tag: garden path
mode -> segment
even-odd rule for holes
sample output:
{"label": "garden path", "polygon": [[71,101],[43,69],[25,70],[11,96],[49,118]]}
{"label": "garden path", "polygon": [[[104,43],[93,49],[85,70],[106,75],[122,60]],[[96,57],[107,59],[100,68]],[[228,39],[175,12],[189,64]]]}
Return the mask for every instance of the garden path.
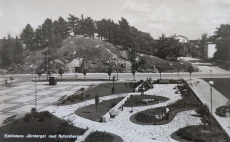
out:
{"label": "garden path", "polygon": [[[124,110],[119,112],[117,116],[110,121],[106,123],[101,123],[89,120],[76,115],[74,112],[76,109],[92,104],[94,104],[94,100],[89,100],[85,102],[80,103],[67,106],[50,106],[43,109],[48,111],[55,112],[53,114],[60,118],[68,119],[68,117],[74,116],[75,118],[73,122],[75,126],[94,129],[94,130],[105,131],[116,134],[122,138],[126,142],[138,142],[142,141],[147,142],[171,142],[176,140],[171,139],[170,136],[171,134],[180,128],[190,125],[197,125],[201,124],[200,118],[191,116],[192,114],[196,114],[194,110],[189,111],[185,111],[178,113],[174,119],[170,123],[163,125],[141,125],[135,124],[130,121],[130,116],[137,112],[148,109],[167,105],[176,101],[181,98],[181,94],[175,94],[175,90],[172,88],[176,85],[169,84],[159,85],[154,85],[154,88],[145,92],[145,94],[157,95],[167,97],[171,100],[165,102],[154,105],[138,107],[133,107],[133,113],[130,113],[131,107],[124,107]],[[113,98],[113,96],[106,96],[99,99],[108,100]],[[116,97],[125,96],[128,94],[119,94],[121,95],[116,95]],[[77,141],[81,141],[85,137],[80,137]],[[141,93],[130,93],[129,94],[138,95]]]}

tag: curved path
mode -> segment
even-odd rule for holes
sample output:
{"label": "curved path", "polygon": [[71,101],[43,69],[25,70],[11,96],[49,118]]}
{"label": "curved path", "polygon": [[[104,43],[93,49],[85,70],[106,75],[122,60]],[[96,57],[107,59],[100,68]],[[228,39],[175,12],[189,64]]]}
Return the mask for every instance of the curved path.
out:
{"label": "curved path", "polygon": [[[74,111],[79,108],[87,105],[94,104],[94,100],[89,100],[85,102],[67,106],[50,106],[44,109],[55,113],[52,113],[60,118],[68,119],[68,118],[75,118],[73,121],[74,125],[80,127],[84,128],[88,127],[88,128],[100,131],[104,131],[115,134],[119,136],[126,142],[138,142],[143,141],[147,142],[158,141],[162,141],[166,142],[175,141],[170,138],[170,135],[177,130],[184,127],[188,125],[198,125],[202,123],[199,118],[191,116],[191,114],[195,114],[195,111],[185,111],[177,114],[175,118],[169,123],[165,125],[156,126],[152,125],[138,125],[133,123],[129,120],[131,115],[137,112],[151,108],[159,107],[161,106],[165,106],[176,101],[181,98],[180,94],[175,94],[173,88],[176,85],[154,85],[154,88],[147,91],[145,94],[154,94],[160,96],[168,97],[170,100],[165,102],[154,105],[139,107],[133,107],[133,113],[129,112],[131,108],[129,107],[124,107],[124,110],[119,113],[115,118],[111,119],[111,121],[106,123],[101,123],[92,121],[81,117],[74,114]],[[99,99],[108,100],[113,98],[113,96],[106,96]],[[115,97],[125,96],[128,94],[122,94]],[[129,93],[135,95],[140,93]]]}

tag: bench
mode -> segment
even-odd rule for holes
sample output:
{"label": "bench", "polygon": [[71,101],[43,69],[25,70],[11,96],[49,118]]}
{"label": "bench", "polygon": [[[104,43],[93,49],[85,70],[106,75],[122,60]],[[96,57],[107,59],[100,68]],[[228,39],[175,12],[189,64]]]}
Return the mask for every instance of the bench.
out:
{"label": "bench", "polygon": [[114,118],[117,114],[118,116],[119,111],[115,111],[114,109],[109,112],[110,116],[110,118]]}
{"label": "bench", "polygon": [[15,117],[18,115],[14,115],[9,117],[2,122],[6,123],[9,122],[16,119],[15,118]]}

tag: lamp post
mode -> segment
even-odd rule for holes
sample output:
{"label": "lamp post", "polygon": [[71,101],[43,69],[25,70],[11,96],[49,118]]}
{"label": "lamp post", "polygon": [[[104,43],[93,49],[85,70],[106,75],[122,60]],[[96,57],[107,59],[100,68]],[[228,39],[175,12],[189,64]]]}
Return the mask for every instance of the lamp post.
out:
{"label": "lamp post", "polygon": [[32,82],[33,80],[33,65],[30,65],[31,72],[32,78]]}
{"label": "lamp post", "polygon": [[210,70],[210,76],[212,80],[212,70]]}
{"label": "lamp post", "polygon": [[48,62],[49,64],[48,59],[49,49],[49,45],[47,48],[48,48],[47,51],[47,81],[48,79],[49,74],[48,76],[49,73],[49,67]]}
{"label": "lamp post", "polygon": [[[178,69],[178,81],[179,79],[179,75],[180,69]],[[181,67],[183,64],[184,63],[180,63]]]}
{"label": "lamp post", "polygon": [[118,79],[118,55],[116,59],[117,61],[116,67],[117,69],[117,81]]}
{"label": "lamp post", "polygon": [[37,110],[37,90],[36,89],[37,89],[36,76],[35,65],[36,67],[36,61],[34,67],[35,74],[34,72],[35,76],[35,82],[34,80],[35,84],[35,109]]}
{"label": "lamp post", "polygon": [[211,103],[211,142],[213,141],[213,126],[212,113],[212,87],[214,83],[213,81],[209,81],[210,89]]}

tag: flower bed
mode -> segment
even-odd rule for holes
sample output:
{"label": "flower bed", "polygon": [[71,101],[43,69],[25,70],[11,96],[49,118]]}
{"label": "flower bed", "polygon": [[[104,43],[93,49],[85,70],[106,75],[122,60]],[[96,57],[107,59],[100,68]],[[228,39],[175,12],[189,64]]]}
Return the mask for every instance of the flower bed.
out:
{"label": "flower bed", "polygon": [[135,119],[140,122],[149,123],[158,122],[164,120],[165,116],[165,109],[164,107],[160,107],[158,108],[151,109],[144,111],[140,112],[136,114]]}
{"label": "flower bed", "polygon": [[127,100],[124,105],[124,106],[128,107],[132,107],[143,106],[156,104],[162,102],[168,101],[169,99],[165,97],[153,95],[131,95]]}
{"label": "flower bed", "polygon": [[[211,130],[209,126],[205,125],[190,125],[192,126],[187,126],[178,130],[173,134],[172,133],[172,138],[177,139],[179,139],[175,137],[179,137],[181,139],[179,140],[184,139],[189,141],[200,142],[210,142],[211,140]],[[226,136],[225,136],[224,132],[218,129],[214,129],[213,134],[213,141],[221,141],[226,142],[228,141]]]}

